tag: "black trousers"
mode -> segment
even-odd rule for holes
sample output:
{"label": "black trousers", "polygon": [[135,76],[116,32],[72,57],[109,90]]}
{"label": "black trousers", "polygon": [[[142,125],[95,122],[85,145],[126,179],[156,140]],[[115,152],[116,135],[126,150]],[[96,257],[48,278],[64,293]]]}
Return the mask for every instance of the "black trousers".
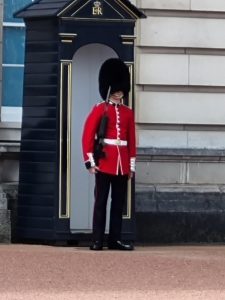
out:
{"label": "black trousers", "polygon": [[109,237],[108,242],[114,242],[121,239],[122,220],[123,208],[127,195],[127,191],[128,175],[112,175],[100,172],[95,174],[95,201],[93,217],[93,241],[103,241],[105,231],[106,219],[106,211],[107,201],[109,194],[110,186],[111,188],[111,203],[110,216]]}

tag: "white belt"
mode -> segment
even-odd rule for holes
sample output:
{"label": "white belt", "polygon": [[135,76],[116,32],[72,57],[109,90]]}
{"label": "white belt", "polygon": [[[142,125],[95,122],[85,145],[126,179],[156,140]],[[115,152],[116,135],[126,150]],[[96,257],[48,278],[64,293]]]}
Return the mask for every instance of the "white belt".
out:
{"label": "white belt", "polygon": [[105,139],[103,140],[105,144],[111,145],[122,146],[127,146],[127,141],[123,140],[115,139]]}

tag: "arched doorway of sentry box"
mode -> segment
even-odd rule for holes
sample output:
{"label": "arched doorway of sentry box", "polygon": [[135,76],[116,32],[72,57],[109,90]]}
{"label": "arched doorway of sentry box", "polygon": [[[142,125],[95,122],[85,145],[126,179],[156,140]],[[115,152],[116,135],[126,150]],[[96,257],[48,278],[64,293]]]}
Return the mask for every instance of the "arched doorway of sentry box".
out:
{"label": "arched doorway of sentry box", "polygon": [[72,93],[71,116],[71,153],[70,157],[71,161],[70,198],[71,206],[70,227],[72,233],[89,233],[92,228],[92,217],[94,201],[94,197],[93,193],[94,189],[94,176],[90,176],[84,165],[81,146],[81,140],[82,130],[86,116],[94,105],[101,101],[101,97],[98,88],[98,75],[100,67],[105,60],[112,57],[118,57],[115,51],[111,48],[102,44],[89,44],[80,48],[74,55],[72,63]]}

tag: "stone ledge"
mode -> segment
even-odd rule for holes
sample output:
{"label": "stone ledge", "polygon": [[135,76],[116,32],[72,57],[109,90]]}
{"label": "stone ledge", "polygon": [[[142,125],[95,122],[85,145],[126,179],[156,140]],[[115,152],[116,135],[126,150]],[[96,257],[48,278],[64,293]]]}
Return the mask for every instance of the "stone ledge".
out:
{"label": "stone ledge", "polygon": [[0,160],[19,160],[20,150],[20,143],[14,143],[16,142],[10,143],[1,143],[0,141]]}
{"label": "stone ledge", "polygon": [[0,129],[3,129],[1,128],[6,129],[6,128],[9,129],[21,129],[22,125],[22,123],[18,122],[0,122]]}
{"label": "stone ledge", "polygon": [[136,212],[167,213],[204,213],[225,212],[225,186],[211,185],[142,185],[137,185],[135,194],[136,196]]}
{"label": "stone ledge", "polygon": [[0,142],[0,153],[11,152],[19,152],[20,150],[20,143],[14,142],[11,143],[7,142]]}
{"label": "stone ledge", "polygon": [[11,122],[0,122],[0,142],[3,143],[19,143],[21,139],[21,123]]}
{"label": "stone ledge", "polygon": [[225,193],[225,184],[223,185],[205,185],[185,184],[140,184],[142,183],[138,184],[136,182],[136,186],[135,188],[136,192],[156,191],[159,192],[194,192],[198,193],[215,192]]}

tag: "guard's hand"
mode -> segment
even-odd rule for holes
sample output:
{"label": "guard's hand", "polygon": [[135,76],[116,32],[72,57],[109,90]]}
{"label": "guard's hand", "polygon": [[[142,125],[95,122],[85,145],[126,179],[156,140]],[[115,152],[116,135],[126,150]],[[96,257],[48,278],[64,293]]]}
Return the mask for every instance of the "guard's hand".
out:
{"label": "guard's hand", "polygon": [[128,176],[129,179],[132,179],[134,175],[134,172],[130,172]]}
{"label": "guard's hand", "polygon": [[94,167],[92,167],[88,169],[89,173],[92,174],[96,174],[99,170],[100,169],[96,166]]}

